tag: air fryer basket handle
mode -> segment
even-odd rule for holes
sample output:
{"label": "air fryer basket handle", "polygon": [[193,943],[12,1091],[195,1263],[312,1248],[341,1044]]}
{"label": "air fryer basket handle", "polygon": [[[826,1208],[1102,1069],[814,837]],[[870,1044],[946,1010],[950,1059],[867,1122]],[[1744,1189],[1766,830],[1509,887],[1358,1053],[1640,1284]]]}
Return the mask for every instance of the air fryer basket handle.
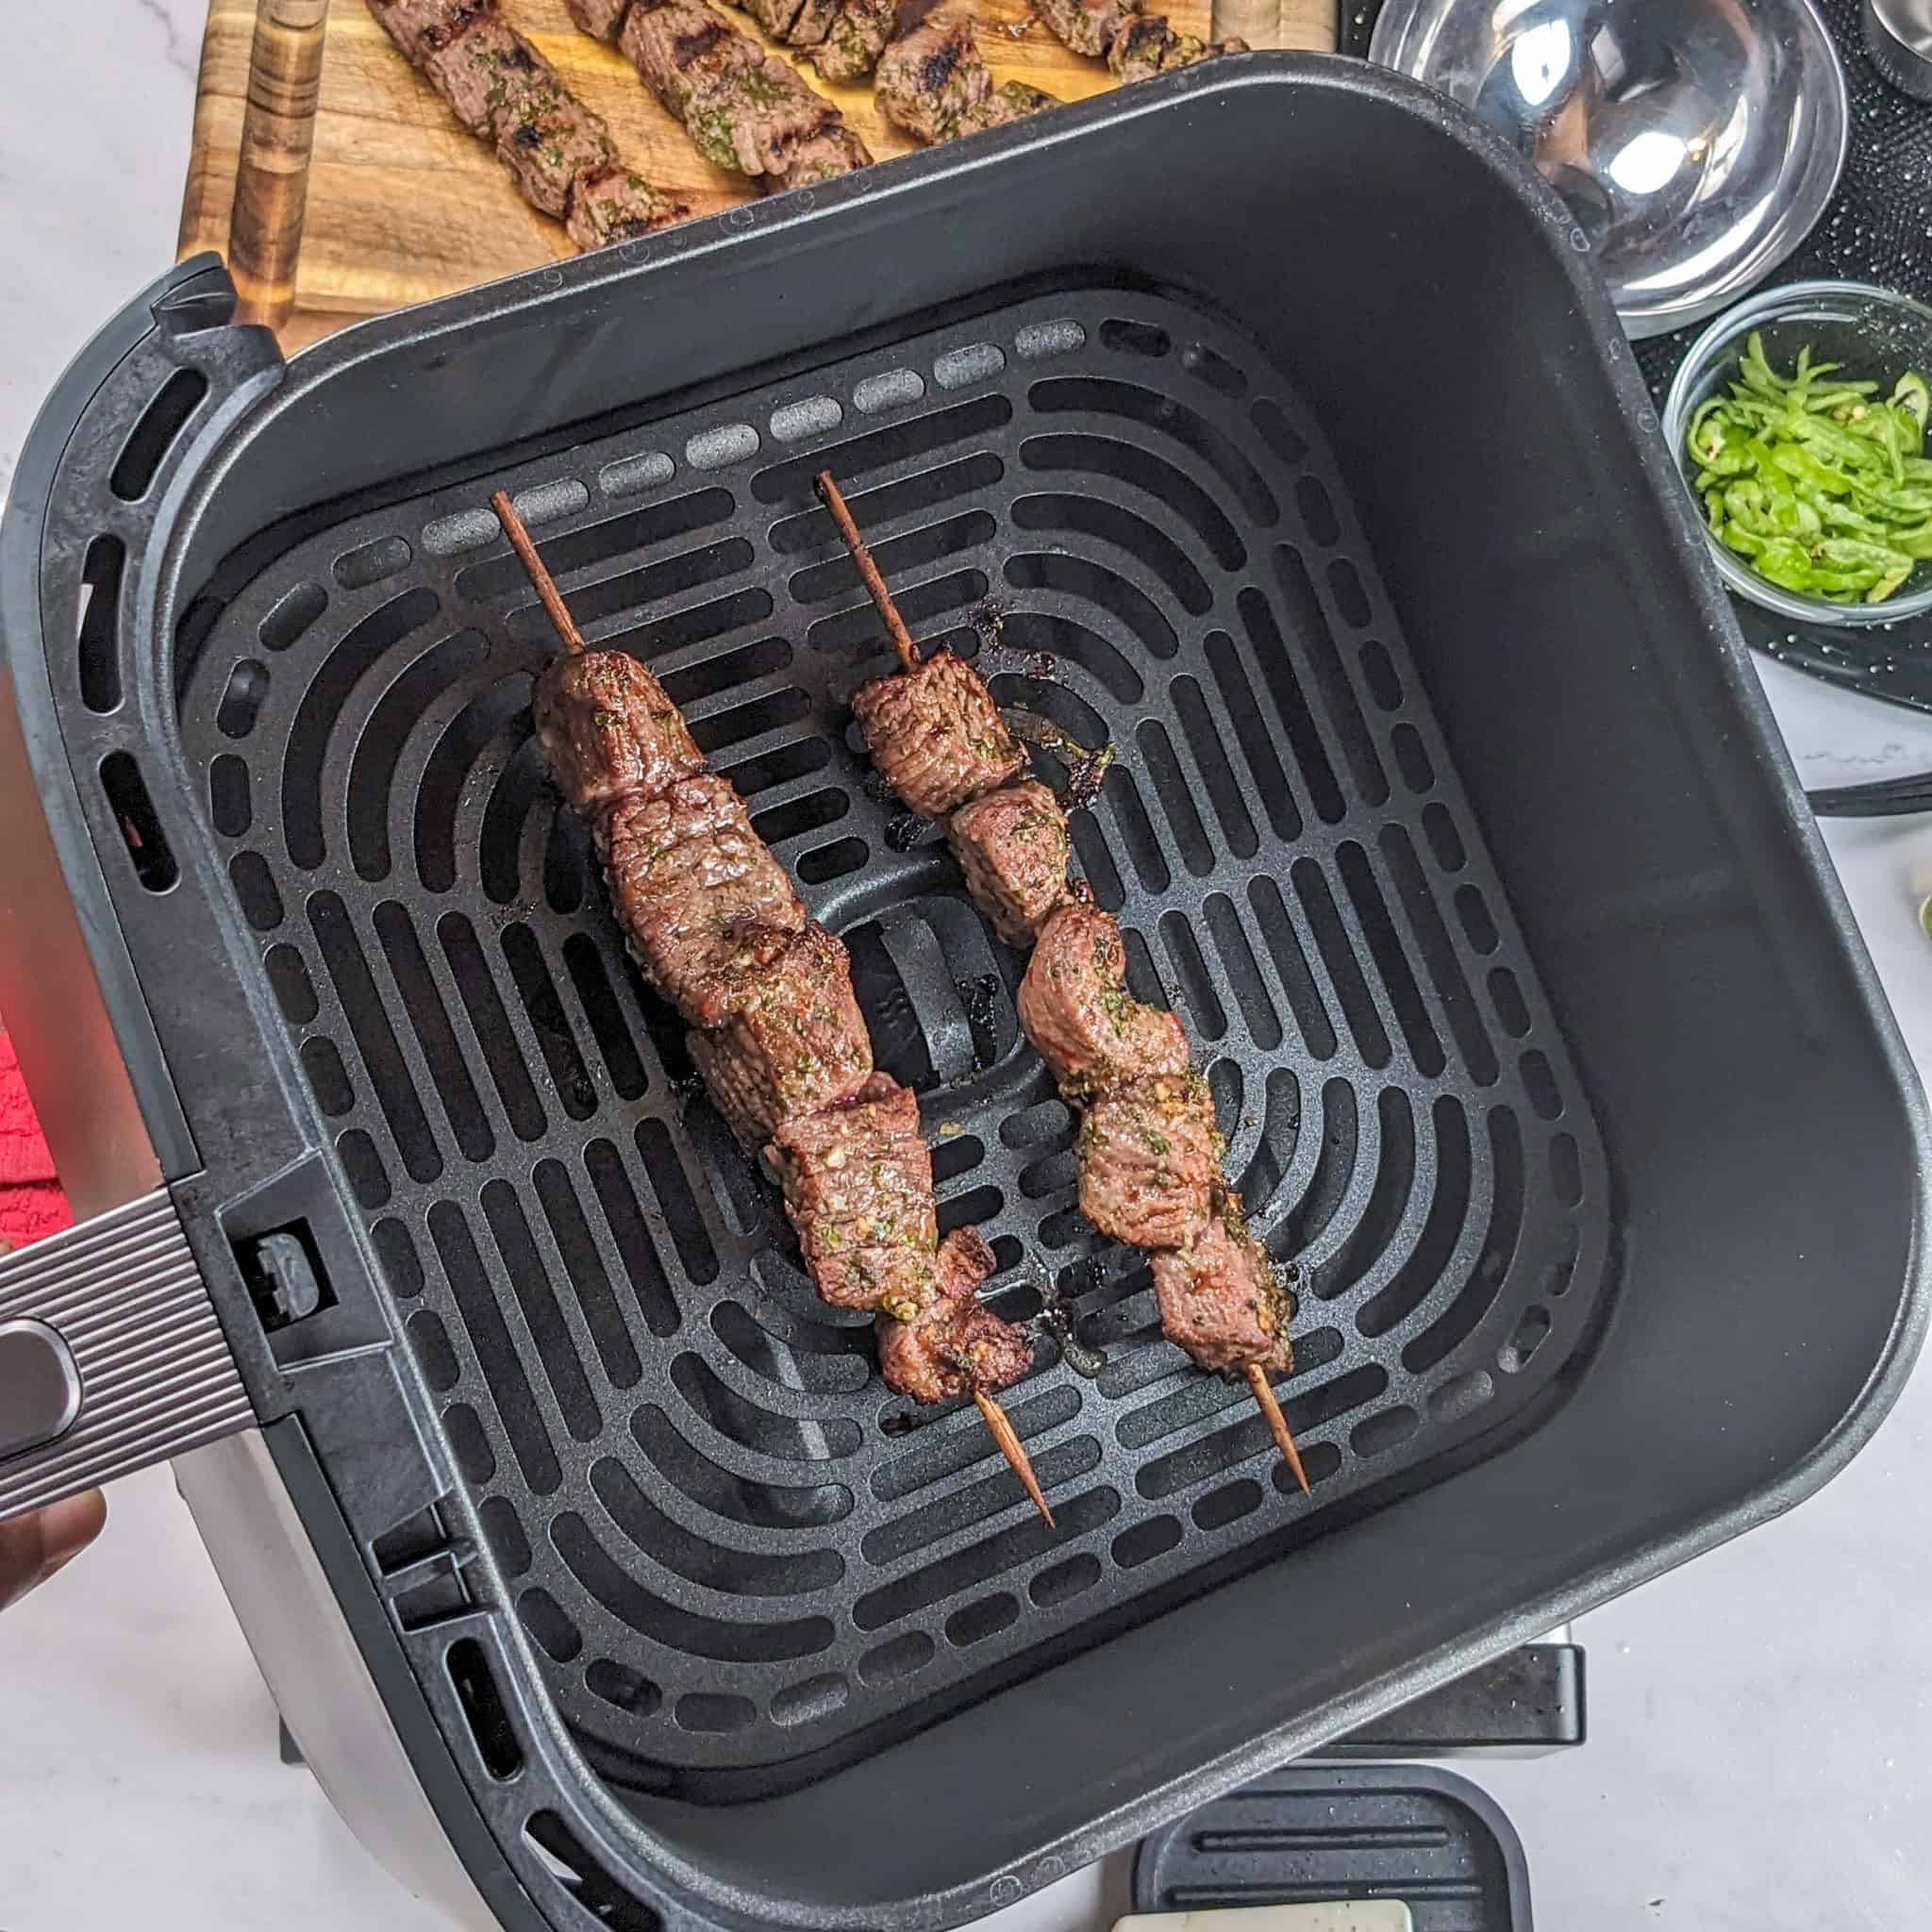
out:
{"label": "air fryer basket handle", "polygon": [[255,1414],[171,1196],[163,1189],[0,1259],[0,1520],[67,1496],[253,1424]]}
{"label": "air fryer basket handle", "polygon": [[[71,1197],[89,1220],[0,1260],[0,1520],[254,1424],[257,1415],[165,1179],[192,1175],[201,1165],[113,921],[75,911],[106,904],[115,875],[137,877],[150,899],[164,886],[150,871],[167,841],[140,837],[141,816],[105,777],[115,758],[131,769],[145,750],[144,722],[128,667],[149,645],[134,615],[137,583],[171,499],[235,417],[281,380],[280,352],[265,330],[234,326],[234,288],[212,256],[179,265],[127,307],[77,358],[25,444],[0,534],[0,818],[9,828],[0,858],[0,905],[10,935],[33,937],[0,959],[0,1003]],[[49,723],[63,705],[87,724],[82,738],[65,739]]]}

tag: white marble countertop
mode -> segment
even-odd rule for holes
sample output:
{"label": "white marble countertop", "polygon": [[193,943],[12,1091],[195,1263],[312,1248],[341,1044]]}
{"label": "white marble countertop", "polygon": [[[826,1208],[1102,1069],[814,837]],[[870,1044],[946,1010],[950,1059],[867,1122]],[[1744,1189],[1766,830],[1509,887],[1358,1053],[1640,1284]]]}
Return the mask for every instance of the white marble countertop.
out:
{"label": "white marble countertop", "polygon": [[[1847,1474],[1799,1511],[1587,1619],[1576,1631],[1591,1652],[1591,1742],[1559,1757],[1475,1768],[1525,1840],[1541,1923],[1573,1932],[1896,1929],[1922,1921],[1932,1876],[1932,1657],[1920,1629],[1932,1591],[1925,1487],[1932,1465],[1932,1368]],[[342,1828],[306,1774],[277,1763],[274,1710],[165,1471],[120,1486],[104,1543],[0,1623],[0,1932],[201,1932],[209,1925],[275,1925],[281,1932],[431,1932],[443,1922],[401,1893]],[[17,264],[0,294],[0,487],[4,487],[32,412],[86,335],[172,258],[205,0],[92,0],[84,7],[9,9],[16,82],[0,123],[0,255]],[[1932,819],[1830,827],[1833,852],[1920,1067],[1932,1069],[1932,953],[1914,910],[1932,887]],[[1932,725],[1767,668],[1772,694],[1809,782],[1932,765]],[[1118,1905],[1117,1874],[1079,1874],[1004,1916],[1010,1932],[1087,1932]],[[74,139],[74,102],[112,103],[85,114],[88,139]]]}

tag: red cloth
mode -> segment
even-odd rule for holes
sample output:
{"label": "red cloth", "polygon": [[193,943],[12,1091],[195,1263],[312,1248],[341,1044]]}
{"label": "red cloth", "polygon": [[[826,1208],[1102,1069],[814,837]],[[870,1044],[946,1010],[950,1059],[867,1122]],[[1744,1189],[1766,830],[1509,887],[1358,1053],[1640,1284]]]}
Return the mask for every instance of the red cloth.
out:
{"label": "red cloth", "polygon": [[0,1032],[0,1241],[14,1248],[73,1225],[73,1216],[57,1178],[51,1156],[20,1071],[10,1038]]}

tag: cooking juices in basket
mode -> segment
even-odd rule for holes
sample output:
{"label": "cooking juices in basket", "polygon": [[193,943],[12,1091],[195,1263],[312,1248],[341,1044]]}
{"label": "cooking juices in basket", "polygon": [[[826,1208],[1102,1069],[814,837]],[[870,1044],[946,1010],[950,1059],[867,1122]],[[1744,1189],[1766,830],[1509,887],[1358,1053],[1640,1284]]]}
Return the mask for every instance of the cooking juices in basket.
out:
{"label": "cooking juices in basket", "polygon": [[[1245,56],[351,331],[283,367],[206,265],[181,270],[80,368],[24,456],[6,525],[7,641],[42,791],[130,1074],[291,1507],[451,1847],[505,1922],[936,1926],[971,1917],[1789,1505],[1852,1454],[1896,1390],[1920,1330],[1921,1102],[1809,829],[1606,304],[1560,205],[1437,100],[1353,64]],[[677,1025],[632,979],[579,829],[548,784],[526,711],[550,629],[486,502],[508,487],[590,636],[647,659],[854,965],[880,1064],[917,1093],[949,1224],[975,1222],[995,1242],[994,1307],[1039,1328],[1037,1368],[1004,1395],[1059,1521],[1036,1514],[970,1407],[914,1409],[879,1382],[869,1333],[811,1292],[773,1193],[698,1094]],[[1078,1219],[1072,1121],[1015,1024],[1020,957],[992,939],[941,843],[887,804],[858,747],[850,693],[892,659],[811,477],[836,475],[917,633],[975,658],[1005,702],[1120,756],[1074,835],[1077,868],[1130,934],[1130,991],[1185,1014],[1257,1228],[1302,1274],[1288,1403],[1313,1490],[1299,1495],[1245,1387],[1203,1376],[1160,1337],[1147,1275]],[[294,1226],[321,1277],[297,1315],[247,1275],[252,1242]],[[232,1539],[224,1574],[274,1567],[263,1539]]]}
{"label": "cooking juices in basket", "polygon": [[[775,1195],[701,1094],[676,1018],[628,966],[584,831],[549,781],[528,714],[532,679],[558,646],[521,566],[470,482],[331,521],[246,584],[202,641],[180,700],[184,750],[208,779],[213,830],[505,1579],[562,1711],[644,1780],[700,1793],[717,1770],[794,1780],[907,1718],[1212,1564],[1267,1550],[1319,1511],[1522,1415],[1575,1349],[1606,1282],[1609,1187],[1595,1126],[1318,427],[1277,367],[1200,307],[1142,290],[1070,287],[513,466],[504,475],[588,638],[648,661],[825,925],[845,940],[882,1068],[918,1092],[948,1226],[977,1224],[1002,1262],[991,1305],[1041,1326],[1036,1371],[1005,1397],[1059,1521],[1039,1521],[968,1403],[921,1411],[879,1381],[869,1320],[818,1300]],[[1102,1241],[1075,1209],[1074,1122],[1014,1017],[1023,953],[1000,944],[971,904],[937,827],[904,819],[857,748],[849,698],[891,653],[811,478],[829,466],[856,497],[878,562],[923,637],[976,658],[1000,698],[1117,756],[1095,808],[1074,817],[1078,871],[1125,928],[1134,992],[1178,1008],[1199,1046],[1236,1183],[1273,1255],[1299,1267],[1296,1376],[1282,1388],[1316,1493],[1303,1502],[1244,1384],[1205,1376],[1162,1338],[1143,1257]]]}

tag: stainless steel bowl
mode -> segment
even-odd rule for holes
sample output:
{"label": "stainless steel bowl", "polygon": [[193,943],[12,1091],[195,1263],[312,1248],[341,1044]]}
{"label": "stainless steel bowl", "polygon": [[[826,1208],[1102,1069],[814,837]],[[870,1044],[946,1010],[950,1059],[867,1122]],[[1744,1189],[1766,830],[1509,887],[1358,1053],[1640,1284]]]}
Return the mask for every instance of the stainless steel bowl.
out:
{"label": "stainless steel bowl", "polygon": [[1370,58],[1435,86],[1470,108],[1535,164],[1564,197],[1599,258],[1625,329],[1635,338],[1660,333],[1715,314],[1765,276],[1797,246],[1829,203],[1844,160],[1848,112],[1844,80],[1832,42],[1807,0],[1389,0],[1373,33]]}

